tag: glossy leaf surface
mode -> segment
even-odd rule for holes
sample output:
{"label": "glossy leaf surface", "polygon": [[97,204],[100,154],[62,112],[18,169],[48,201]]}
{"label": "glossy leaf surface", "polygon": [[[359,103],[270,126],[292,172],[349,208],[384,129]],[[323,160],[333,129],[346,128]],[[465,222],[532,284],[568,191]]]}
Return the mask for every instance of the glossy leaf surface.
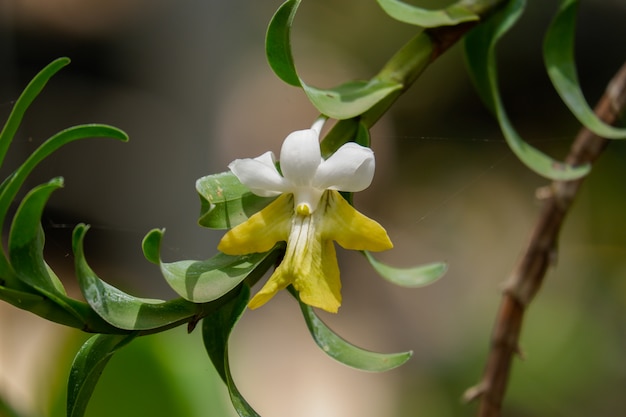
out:
{"label": "glossy leaf surface", "polygon": [[288,0],[280,6],[273,16],[266,33],[266,55],[269,65],[277,76],[286,83],[293,86],[300,87],[301,82],[296,70],[291,50],[291,29],[295,15],[301,0]]}
{"label": "glossy leaf surface", "polygon": [[88,265],[84,255],[83,244],[84,237],[88,227],[84,225],[79,225],[74,229],[73,240],[73,248],[75,256],[75,268],[81,290],[89,305],[107,322],[118,328],[126,330],[148,330],[182,323],[191,319],[198,313],[198,306],[183,299],[178,299],[167,301],[134,297],[120,290],[101,280]]}
{"label": "glossy leaf surface", "polygon": [[[83,329],[88,328],[87,324],[77,318],[73,312],[68,311],[51,299],[39,293],[31,290],[30,292],[17,290],[0,285],[0,299],[19,308],[30,312],[53,322],[76,328]],[[105,331],[101,326],[98,330]]]}
{"label": "glossy leaf surface", "polygon": [[309,99],[316,108],[322,113],[328,116],[339,120],[352,118],[365,112],[392,93],[402,88],[401,84],[393,82],[386,82],[374,79],[371,81],[352,81],[330,89],[319,89],[302,83],[302,86]]}
{"label": "glossy leaf surface", "polygon": [[48,268],[43,259],[44,237],[43,231],[40,225],[40,219],[44,208],[52,192],[63,186],[63,179],[55,178],[46,184],[36,187],[27,194],[20,205],[13,220],[9,238],[9,250],[11,263],[21,279],[29,285],[42,291],[48,295],[66,296],[66,292],[61,282]]}
{"label": "glossy leaf surface", "polygon": [[68,382],[67,409],[67,417],[80,417],[84,416],[89,400],[102,373],[106,365],[114,353],[121,348],[126,345],[135,338],[136,333],[122,335],[107,335],[101,334],[93,336],[85,342],[77,354],[72,364]]}
{"label": "glossy leaf surface", "polygon": [[198,222],[202,226],[214,229],[229,229],[247,220],[250,216],[259,211],[271,202],[275,198],[260,197],[250,192],[248,188],[240,182],[238,178],[230,172],[204,176],[196,181],[196,188],[201,200],[201,213]]}
{"label": "glossy leaf surface", "polygon": [[407,287],[419,287],[428,285],[436,281],[444,275],[447,270],[447,265],[444,263],[433,263],[407,268],[398,268],[387,265],[375,259],[370,252],[365,251],[364,253],[369,262],[380,275],[388,281],[400,286]]}
{"label": "glossy leaf surface", "polygon": [[390,370],[403,364],[413,355],[410,351],[390,354],[373,352],[358,347],[346,341],[335,333],[323,323],[315,313],[313,308],[303,303],[299,300],[295,291],[292,287],[289,287],[290,292],[298,300],[308,328],[316,344],[328,355],[334,359],[348,366],[365,371],[376,372],[382,372]]}
{"label": "glossy leaf surface", "polygon": [[410,24],[429,28],[443,26],[450,26],[465,22],[478,20],[479,16],[475,14],[461,4],[453,4],[443,9],[437,10],[426,9],[411,5],[401,1],[395,0],[377,0],[382,9],[390,16],[399,21]]}
{"label": "glossy leaf surface", "polygon": [[23,299],[19,306],[56,322],[77,328],[104,331],[108,332],[112,329],[96,315],[86,303],[68,297],[61,282],[45,262],[43,253],[44,245],[44,235],[40,223],[41,215],[51,193],[62,186],[62,180],[58,178],[35,188],[26,195],[19,206],[12,223],[9,238],[9,249],[11,264],[19,280],[27,285],[31,292],[45,296],[40,300],[30,297]]}
{"label": "glossy leaf surface", "polygon": [[163,231],[154,229],[144,238],[143,247],[144,253],[147,259],[159,265],[162,273],[169,285],[184,299],[197,303],[209,302],[218,299],[236,287],[246,278],[260,278],[274,262],[277,256],[277,251],[271,251],[264,253],[257,253],[240,256],[232,256],[219,253],[213,257],[204,261],[190,260],[185,260],[169,263],[162,262],[159,255]]}
{"label": "glossy leaf surface", "polygon": [[590,165],[585,165],[573,167],[564,163],[556,161],[524,141],[517,133],[510,122],[501,99],[498,86],[495,53],[495,46],[502,36],[514,25],[521,15],[525,7],[525,0],[512,0],[486,21],[472,30],[465,38],[466,58],[470,72],[478,91],[486,105],[495,115],[505,138],[510,148],[523,163],[540,175],[553,180],[571,180],[579,178],[587,174],[590,169]]}
{"label": "glossy leaf surface", "polygon": [[544,59],[548,74],[555,88],[564,102],[570,110],[583,125],[598,136],[610,139],[621,139],[626,138],[626,129],[613,127],[600,120],[588,104],[581,89],[574,60],[574,54],[576,19],[578,1],[574,0],[563,0],[557,13],[545,37],[543,49]]}

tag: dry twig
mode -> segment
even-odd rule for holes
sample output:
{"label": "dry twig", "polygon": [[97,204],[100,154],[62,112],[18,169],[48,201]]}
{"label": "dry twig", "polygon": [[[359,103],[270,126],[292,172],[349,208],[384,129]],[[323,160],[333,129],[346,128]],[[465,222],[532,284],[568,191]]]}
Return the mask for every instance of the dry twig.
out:
{"label": "dry twig", "polygon": [[[579,179],[574,181],[556,181],[542,191],[543,205],[542,211],[536,223],[528,245],[521,259],[506,283],[491,339],[491,348],[482,379],[478,385],[467,390],[463,398],[469,401],[480,397],[478,417],[499,417],[513,357],[519,353],[519,337],[525,310],[540,288],[548,266],[555,260],[558,235],[566,215],[583,181]],[[595,109],[596,115],[609,124],[614,124],[626,106],[626,62],[611,81]],[[576,165],[594,162],[599,156],[608,144],[608,140],[597,136],[583,127],[571,148],[566,160],[569,164]]]}

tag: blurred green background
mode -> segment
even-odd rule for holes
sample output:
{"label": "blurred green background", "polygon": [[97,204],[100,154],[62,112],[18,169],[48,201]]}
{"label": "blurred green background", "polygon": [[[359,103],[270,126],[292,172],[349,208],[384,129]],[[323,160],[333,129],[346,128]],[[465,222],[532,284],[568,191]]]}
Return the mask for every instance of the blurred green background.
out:
{"label": "blurred green background", "polygon": [[[263,52],[264,29],[281,1],[147,0],[1,0],[0,5],[0,117],[3,121],[25,83],[55,57],[68,56],[74,62],[54,78],[32,107],[1,171],[4,176],[49,135],[73,124],[95,122],[113,124],[131,135],[129,144],[102,139],[73,144],[55,154],[35,172],[29,187],[58,175],[66,177],[66,187],[53,195],[45,221],[49,261],[75,293],[70,242],[72,225],[82,221],[93,224],[86,243],[87,257],[102,278],[137,296],[174,298],[157,269],[142,258],[140,240],[150,228],[165,227],[164,260],[201,259],[211,256],[222,233],[200,229],[196,223],[200,205],[193,186],[200,176],[225,170],[232,158],[256,156],[269,149],[277,151],[287,133],[309,126],[317,114],[299,90],[282,84],[269,70]],[[540,206],[533,193],[548,182],[525,169],[506,148],[496,124],[477,98],[466,73],[459,44],[438,60],[372,131],[378,172],[373,187],[355,197],[358,207],[386,227],[396,247],[378,258],[400,266],[446,260],[450,266],[446,277],[428,288],[411,290],[394,287],[378,278],[359,254],[340,251],[345,302],[338,315],[322,317],[345,338],[368,349],[386,351],[414,350],[414,357],[406,366],[385,374],[368,374],[348,369],[326,357],[312,342],[293,300],[284,293],[260,310],[249,311],[235,330],[231,349],[233,372],[240,390],[261,415],[275,417],[472,416],[476,406],[461,404],[461,394],[480,379],[502,285],[526,243]],[[615,140],[596,164],[565,224],[559,246],[559,259],[528,313],[521,338],[526,360],[515,362],[505,406],[505,416],[618,416],[626,412],[626,221],[626,145]],[[86,416],[233,416],[225,390],[204,353],[199,335],[181,329],[136,340],[110,360]],[[294,53],[301,76],[313,85],[328,87],[352,78],[370,77],[416,30],[388,18],[372,0],[304,1],[294,24]],[[87,335],[54,325],[7,305],[0,305],[0,396],[25,417],[63,416],[64,392],[71,358]],[[562,158],[579,127],[550,86],[541,59],[541,40],[558,2],[531,2],[519,25],[506,37],[498,49],[501,87],[507,109],[522,137],[553,156]],[[626,4],[621,0],[581,1],[576,53],[580,80],[589,102],[594,104],[626,55]]]}

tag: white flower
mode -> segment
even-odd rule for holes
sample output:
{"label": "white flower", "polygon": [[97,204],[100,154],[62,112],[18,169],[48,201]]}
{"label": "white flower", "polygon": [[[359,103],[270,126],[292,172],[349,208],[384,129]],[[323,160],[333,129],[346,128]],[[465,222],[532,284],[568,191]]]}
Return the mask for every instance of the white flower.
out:
{"label": "white flower", "polygon": [[254,309],[265,303],[278,291],[292,284],[303,302],[335,313],[341,302],[339,273],[333,241],[348,249],[377,251],[391,248],[392,244],[382,226],[358,212],[337,191],[354,192],[361,191],[371,184],[375,168],[374,154],[369,148],[353,143],[346,143],[326,160],[322,159],[319,142],[320,131],[326,119],[318,119],[310,129],[293,132],[285,139],[281,151],[280,166],[282,173],[276,168],[273,152],[268,152],[254,159],[237,159],[228,166],[242,183],[259,196],[281,196],[265,208],[228,232],[221,240],[218,249],[227,254],[238,255],[269,250],[279,241],[287,241],[286,253],[282,262],[262,289],[251,300],[249,306]]}
{"label": "white flower", "polygon": [[294,195],[296,210],[304,210],[313,213],[317,207],[320,199],[325,190],[335,190],[349,192],[356,192],[364,190],[370,185],[373,178],[375,167],[374,155],[371,149],[351,142],[342,146],[326,161],[320,156],[319,135],[325,119],[320,117],[310,129],[296,131],[287,136],[282,146],[280,157],[282,176],[276,168],[274,154],[270,151],[254,159],[237,159],[228,165],[231,170],[254,194],[267,197],[289,192]]}

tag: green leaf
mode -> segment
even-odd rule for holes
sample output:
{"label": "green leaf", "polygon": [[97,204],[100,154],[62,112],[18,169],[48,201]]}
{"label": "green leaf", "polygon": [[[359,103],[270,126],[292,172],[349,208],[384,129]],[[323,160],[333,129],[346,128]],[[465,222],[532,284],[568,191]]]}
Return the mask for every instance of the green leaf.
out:
{"label": "green leaf", "polygon": [[626,139],[626,129],[613,127],[600,120],[588,104],[581,89],[576,70],[574,58],[575,31],[576,25],[576,15],[578,2],[574,0],[562,0],[559,10],[547,32],[543,47],[544,59],[548,74],[556,90],[569,109],[584,126],[598,136],[611,139]]}
{"label": "green leaf", "polygon": [[412,355],[411,351],[387,354],[368,351],[351,344],[336,334],[323,323],[315,313],[312,307],[300,301],[294,289],[290,286],[288,288],[291,294],[298,300],[308,328],[316,344],[328,355],[334,359],[348,366],[365,371],[376,372],[384,372],[395,368],[405,363]]}
{"label": "green leaf", "polygon": [[238,178],[230,172],[224,172],[203,177],[197,180],[196,188],[201,200],[201,212],[198,223],[202,226],[214,229],[228,229],[245,221],[251,216],[269,204],[274,198],[260,197],[250,192],[248,188],[240,182]]}
{"label": "green leaf", "polygon": [[370,81],[351,81],[334,88],[328,89],[319,89],[308,85],[302,82],[302,86],[309,99],[316,108],[322,113],[330,117],[340,120],[352,118],[357,116],[365,112],[392,93],[401,89],[403,85],[396,82],[386,82],[374,78]]}
{"label": "green leaf", "polygon": [[63,186],[63,178],[55,178],[46,184],[36,187],[27,194],[20,205],[12,222],[9,239],[9,250],[11,263],[22,281],[37,289],[41,290],[46,294],[53,294],[66,297],[66,292],[60,280],[53,274],[45,263],[43,258],[44,234],[40,225],[40,221],[43,210],[52,192]]}
{"label": "green leaf", "polygon": [[156,229],[149,232],[144,239],[143,248],[145,257],[154,263],[158,264],[165,279],[175,292],[185,299],[197,303],[209,302],[218,299],[232,290],[246,279],[258,279],[273,265],[280,251],[274,250],[263,253],[257,253],[240,256],[232,256],[219,253],[210,259],[202,261],[192,260],[185,260],[169,263],[162,263],[159,254],[163,231]]}
{"label": "green leaf", "polygon": [[463,22],[479,20],[479,16],[474,13],[465,6],[459,3],[451,5],[443,9],[437,10],[431,10],[418,7],[396,0],[377,0],[382,9],[390,16],[399,21],[410,24],[428,28],[443,26],[452,26]]}
{"label": "green leaf", "polygon": [[0,299],[20,308],[24,310],[29,310],[37,308],[37,306],[45,300],[45,297],[40,294],[36,293],[26,292],[13,289],[5,287],[0,285]]}
{"label": "green leaf", "polygon": [[232,330],[241,317],[246,308],[250,295],[250,291],[248,286],[244,284],[238,296],[230,301],[221,308],[208,315],[204,318],[202,328],[204,345],[211,360],[216,369],[228,388],[232,404],[240,417],[260,417],[243,397],[237,388],[233,380],[230,370],[228,348],[228,342]]}
{"label": "green leaf", "polygon": [[142,241],[142,248],[145,258],[150,262],[159,266],[161,262],[160,254],[162,239],[165,229],[153,229],[148,232]]}
{"label": "green leaf", "polygon": [[123,335],[96,335],[87,340],[77,354],[72,364],[68,382],[67,407],[67,417],[80,417],[84,416],[89,400],[102,373],[107,363],[115,352],[132,341],[136,337],[137,333],[132,333]]}
{"label": "green leaf", "polygon": [[190,301],[197,303],[209,302],[218,299],[233,289],[245,279],[254,275],[260,278],[274,262],[277,257],[277,250],[264,253],[258,253],[240,256],[231,256],[220,253],[209,259],[202,261],[186,260],[169,263],[160,263],[161,270],[167,282],[180,296]]}
{"label": "green leaf", "polygon": [[293,86],[299,87],[301,83],[296,71],[291,50],[291,43],[290,32],[296,12],[301,0],[288,0],[279,7],[269,23],[266,35],[266,55],[269,65],[277,76],[286,83]]}
{"label": "green leaf", "polygon": [[176,299],[167,301],[134,297],[108,284],[100,279],[88,265],[84,255],[83,242],[88,226],[80,224],[74,229],[73,238],[73,249],[75,256],[75,269],[83,295],[89,304],[105,321],[118,328],[126,330],[145,330],[154,329],[181,324],[190,320],[199,313],[199,306],[182,299]]}
{"label": "green leaf", "polygon": [[107,137],[125,141],[129,140],[127,135],[119,129],[106,125],[92,124],[71,127],[60,132],[51,137],[35,150],[19,168],[10,176],[5,181],[0,191],[0,225],[3,224],[9,207],[15,196],[27,177],[40,162],[63,145],[76,140],[94,137]]}
{"label": "green leaf", "polygon": [[[81,329],[98,329],[104,331],[111,331],[110,327],[95,315],[88,305],[80,301],[68,297],[62,284],[58,278],[45,262],[43,255],[44,241],[44,235],[40,223],[41,215],[51,193],[62,186],[62,179],[56,178],[45,184],[36,187],[25,196],[16,213],[11,226],[9,241],[10,260],[18,279],[25,284],[34,292],[45,296],[40,300],[31,297],[21,299],[19,304],[11,303],[19,307],[24,308],[49,320]],[[6,296],[19,296],[15,294],[7,293]]]}
{"label": "green leaf", "polygon": [[495,47],[498,41],[515,23],[521,15],[525,6],[525,0],[512,0],[482,24],[473,29],[465,38],[465,44],[466,58],[469,70],[478,91],[488,108],[494,112],[506,140],[512,150],[523,163],[540,175],[553,180],[572,180],[582,177],[588,173],[590,169],[589,164],[574,167],[555,160],[525,142],[517,133],[508,118],[501,99],[498,87],[495,54]]}
{"label": "green leaf", "polygon": [[[96,136],[108,136],[124,140],[129,138],[121,131],[111,127],[100,125],[86,125],[72,128],[62,132],[51,138],[33,153],[29,159],[15,172],[5,179],[0,186],[0,234],[2,234],[8,209],[27,176],[42,159],[67,142],[85,137]],[[66,57],[54,61],[37,74],[24,90],[16,102],[0,134],[0,166],[2,162],[26,111],[53,75],[70,62]],[[11,286],[19,286],[19,282],[15,281],[2,243],[0,240],[0,273],[3,279]]]}
{"label": "green leaf", "polygon": [[[19,282],[14,279],[14,274],[1,240],[0,241],[0,283],[5,283],[10,281],[12,285],[19,285]],[[11,175],[3,181],[0,185],[0,197],[2,196],[7,185],[12,175]],[[2,225],[0,225],[0,235],[4,234]],[[10,200],[9,203],[6,207],[8,208],[11,202]]]}
{"label": "green leaf", "polygon": [[4,301],[15,306],[23,310],[28,311],[50,321],[72,327],[82,329],[86,327],[82,321],[77,319],[73,313],[68,311],[58,304],[49,298],[37,292],[28,292],[5,287],[0,285],[0,300]]}
{"label": "green leaf", "polygon": [[16,102],[0,134],[0,167],[2,164],[7,151],[17,131],[25,113],[34,100],[41,92],[51,77],[71,61],[67,58],[59,58],[48,65],[35,76],[26,87]]}
{"label": "green leaf", "polygon": [[374,268],[383,278],[390,282],[400,286],[411,288],[425,286],[430,284],[436,281],[444,275],[447,270],[447,265],[444,263],[432,263],[415,267],[407,268],[398,268],[387,265],[375,259],[370,252],[364,251],[363,253]]}
{"label": "green leaf", "polygon": [[291,29],[296,12],[301,0],[288,0],[280,6],[270,22],[266,36],[266,55],[270,66],[278,77],[290,85],[302,87],[313,105],[324,115],[340,120],[355,117],[365,112],[395,91],[400,90],[403,86],[399,83],[392,81],[382,81],[376,78],[369,81],[361,81],[349,82],[330,89],[321,89],[306,84],[297,74],[291,50]]}

